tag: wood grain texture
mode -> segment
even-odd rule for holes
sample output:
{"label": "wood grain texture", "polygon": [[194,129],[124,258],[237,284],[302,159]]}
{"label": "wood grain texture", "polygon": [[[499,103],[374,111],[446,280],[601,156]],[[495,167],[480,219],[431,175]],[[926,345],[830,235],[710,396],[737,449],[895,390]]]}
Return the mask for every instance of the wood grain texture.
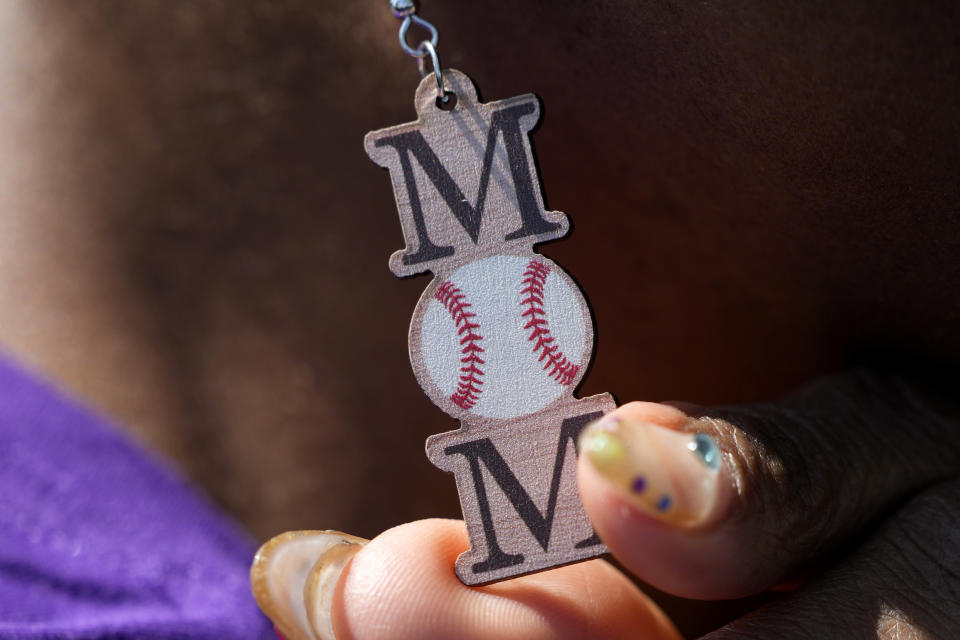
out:
{"label": "wood grain texture", "polygon": [[549,408],[519,420],[485,424],[433,436],[427,440],[426,448],[429,459],[440,468],[454,473],[472,548],[458,557],[455,572],[464,584],[479,585],[592,558],[609,552],[596,535],[579,499],[575,464],[577,436],[587,424],[615,408],[615,402],[608,393],[583,399],[559,401]]}
{"label": "wood grain texture", "polygon": [[440,277],[477,258],[499,254],[531,251],[533,244],[563,237],[570,228],[565,214],[545,211],[528,134],[540,117],[539,101],[532,93],[490,103],[479,103],[473,82],[463,73],[449,68],[443,71],[445,86],[457,96],[457,105],[451,112],[438,108],[435,80],[431,74],[422,81],[416,92],[417,121],[369,133],[365,139],[365,149],[374,162],[389,169],[407,248],[390,256],[390,269],[399,277],[430,271]]}
{"label": "wood grain texture", "polygon": [[415,97],[418,120],[367,134],[364,147],[373,161],[389,169],[406,246],[390,256],[390,269],[399,277],[430,271],[435,277],[419,300],[409,330],[409,351],[416,379],[433,402],[461,422],[461,429],[428,438],[426,455],[437,467],[454,473],[472,548],[457,559],[456,573],[465,584],[483,584],[590,558],[608,551],[594,532],[580,501],[576,481],[576,439],[586,424],[616,407],[609,393],[578,400],[573,395],[590,362],[594,336],[590,308],[575,282],[551,261],[533,251],[534,244],[563,237],[570,228],[565,214],[545,209],[529,135],[541,116],[537,98],[531,94],[480,104],[474,84],[458,70],[444,70],[445,87],[457,99],[453,109],[441,109],[433,75],[423,78]]}

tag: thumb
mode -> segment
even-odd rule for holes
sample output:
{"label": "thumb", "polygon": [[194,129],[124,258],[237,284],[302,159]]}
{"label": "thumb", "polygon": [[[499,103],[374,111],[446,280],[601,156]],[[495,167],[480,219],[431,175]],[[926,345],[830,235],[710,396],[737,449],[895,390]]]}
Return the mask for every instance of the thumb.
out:
{"label": "thumb", "polygon": [[780,403],[715,410],[638,402],[624,405],[587,428],[581,437],[578,476],[582,501],[599,535],[624,565],[650,584],[677,595],[694,598],[728,598],[746,595],[779,584],[850,539],[906,495],[950,475],[960,466],[960,430],[955,423],[938,415],[918,392],[919,386],[896,377],[861,371],[825,379]]}

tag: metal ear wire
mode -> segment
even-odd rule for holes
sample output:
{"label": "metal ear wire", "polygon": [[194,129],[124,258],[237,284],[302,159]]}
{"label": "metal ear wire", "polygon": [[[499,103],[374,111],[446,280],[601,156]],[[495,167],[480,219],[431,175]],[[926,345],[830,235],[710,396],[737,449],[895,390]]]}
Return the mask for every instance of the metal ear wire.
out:
{"label": "metal ear wire", "polygon": [[438,31],[434,25],[414,14],[410,14],[403,18],[399,31],[399,41],[401,46],[408,55],[418,58],[421,58],[428,53],[422,43],[415,48],[410,46],[407,41],[407,34],[412,23],[416,24],[430,33],[430,43],[435,49],[438,42]]}
{"label": "metal ear wire", "polygon": [[[426,49],[429,55],[437,85],[438,98],[441,102],[445,103],[450,99],[445,90],[442,72],[438,55],[435,46],[429,41],[423,41],[419,46]],[[426,56],[422,56],[418,58],[418,68],[422,77],[426,77],[428,73],[425,62]]]}
{"label": "metal ear wire", "polygon": [[[390,5],[394,16],[402,19],[398,34],[401,47],[409,55],[417,59],[418,69],[422,77],[426,77],[429,72],[426,67],[426,58],[429,57],[437,84],[438,100],[443,103],[447,103],[450,97],[445,90],[442,72],[437,49],[439,33],[436,27],[431,23],[416,15],[417,9],[415,0],[390,0]],[[408,33],[411,25],[416,25],[428,32],[430,36],[429,40],[423,40],[416,47],[412,47],[407,40]]]}

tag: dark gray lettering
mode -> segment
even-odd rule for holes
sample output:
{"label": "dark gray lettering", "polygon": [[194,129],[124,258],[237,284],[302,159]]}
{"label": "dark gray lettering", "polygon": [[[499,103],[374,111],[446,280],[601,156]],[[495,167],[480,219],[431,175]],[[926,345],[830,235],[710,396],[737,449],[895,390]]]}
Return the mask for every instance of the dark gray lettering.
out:
{"label": "dark gray lettering", "polygon": [[[482,461],[527,527],[544,551],[548,550],[568,442],[572,439],[576,448],[578,436],[587,423],[602,416],[602,412],[594,412],[564,419],[561,426],[546,511],[542,514],[489,438],[485,438],[444,448],[445,455],[465,455],[469,463],[488,551],[487,559],[472,566],[473,573],[482,573],[523,563],[523,554],[508,554],[499,546],[490,509],[489,501],[480,466]],[[595,533],[588,538],[575,544],[575,548],[583,548],[601,544]]]}
{"label": "dark gray lettering", "polygon": [[519,122],[521,117],[534,113],[534,104],[528,102],[494,112],[488,133],[478,189],[476,205],[472,205],[433,151],[420,131],[412,131],[376,140],[376,147],[389,146],[395,148],[399,156],[414,223],[418,246],[416,251],[404,254],[402,260],[404,265],[416,264],[452,255],[455,249],[451,246],[437,246],[430,238],[426,228],[419,191],[414,176],[410,158],[415,158],[459,223],[474,243],[478,242],[480,229],[498,137],[502,133],[518,205],[521,224],[519,228],[506,234],[505,241],[542,234],[558,229],[562,225],[545,220],[537,202],[533,174],[529,165]]}

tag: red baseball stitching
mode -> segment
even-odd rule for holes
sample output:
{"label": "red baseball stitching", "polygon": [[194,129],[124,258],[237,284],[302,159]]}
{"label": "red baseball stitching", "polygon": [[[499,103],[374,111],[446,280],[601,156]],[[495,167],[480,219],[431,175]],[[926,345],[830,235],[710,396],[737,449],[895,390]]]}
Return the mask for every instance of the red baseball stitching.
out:
{"label": "red baseball stitching", "polygon": [[529,318],[523,329],[531,330],[528,340],[534,342],[533,353],[540,353],[538,361],[545,361],[543,369],[549,371],[548,375],[562,385],[571,385],[579,370],[579,366],[571,363],[554,342],[554,338],[550,333],[544,305],[544,287],[551,268],[545,264],[535,259],[529,262],[523,275],[521,296],[526,296],[521,302],[526,308],[521,315]]}
{"label": "red baseball stitching", "polygon": [[480,366],[486,362],[478,356],[485,350],[479,344],[483,337],[476,332],[480,325],[474,320],[476,314],[469,311],[471,304],[465,301],[467,296],[450,281],[444,281],[437,289],[434,296],[448,311],[457,328],[457,334],[461,336],[460,343],[462,347],[460,360],[462,365],[457,389],[450,397],[451,402],[468,411],[477,401],[483,385],[482,377],[484,373]]}

